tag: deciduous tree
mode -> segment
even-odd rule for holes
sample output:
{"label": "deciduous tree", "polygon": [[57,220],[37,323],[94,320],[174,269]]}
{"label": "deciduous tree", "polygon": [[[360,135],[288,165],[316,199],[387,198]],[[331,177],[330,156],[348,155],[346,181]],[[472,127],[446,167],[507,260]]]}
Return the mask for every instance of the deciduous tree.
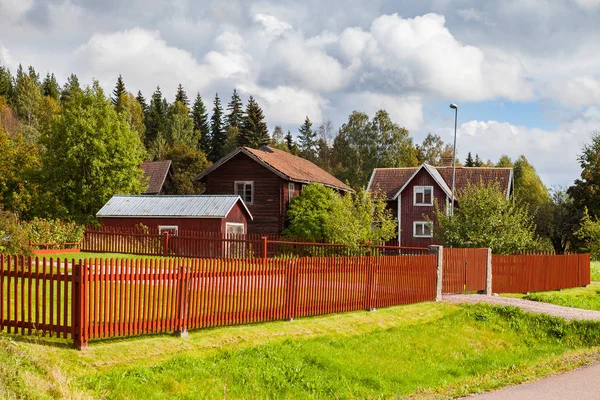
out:
{"label": "deciduous tree", "polygon": [[189,145],[183,142],[177,142],[164,153],[164,158],[172,161],[172,177],[165,183],[165,193],[175,195],[189,195],[201,193],[202,187],[201,183],[193,181],[193,178],[210,165],[204,153]]}
{"label": "deciduous tree", "polygon": [[114,193],[137,194],[143,192],[142,173],[138,167],[143,159],[143,149],[138,134],[132,131],[124,120],[119,117],[96,80],[93,86],[74,96],[65,104],[50,133],[41,137],[42,143],[47,149],[42,155],[43,182],[46,190],[55,202],[55,206],[45,210],[53,216],[76,221],[80,223],[91,223],[96,213]]}
{"label": "deciduous tree", "polygon": [[536,243],[534,239],[535,226],[530,215],[525,207],[506,198],[506,194],[495,182],[489,185],[471,185],[458,193],[458,206],[455,210],[454,216],[450,216],[445,210],[436,205],[435,215],[437,223],[434,227],[434,237],[447,247],[482,247],[491,248],[494,253],[501,254],[509,254],[534,247]]}

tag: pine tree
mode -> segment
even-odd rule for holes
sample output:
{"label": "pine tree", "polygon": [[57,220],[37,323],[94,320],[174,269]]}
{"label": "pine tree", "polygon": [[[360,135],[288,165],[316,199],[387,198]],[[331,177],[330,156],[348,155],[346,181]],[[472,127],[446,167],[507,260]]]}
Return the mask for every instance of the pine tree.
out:
{"label": "pine tree", "polygon": [[246,113],[242,127],[240,131],[239,138],[240,146],[247,146],[253,148],[257,148],[268,145],[270,141],[266,123],[264,121],[264,115],[262,110],[251,95],[246,107]]}
{"label": "pine tree", "polygon": [[36,74],[30,70],[30,74],[25,74],[22,67],[19,65],[15,82],[15,111],[21,120],[31,126],[35,126],[36,122],[36,114],[41,98],[41,92],[39,87],[36,82],[35,78]]}
{"label": "pine tree", "polygon": [[59,100],[61,90],[59,85],[53,73],[47,73],[47,74],[42,84],[42,96],[48,96],[55,99],[55,100]]}
{"label": "pine tree", "polygon": [[29,77],[35,85],[36,87],[40,88],[41,85],[40,78],[39,74],[36,72],[33,66],[29,66],[28,69],[28,75]]}
{"label": "pine tree", "polygon": [[162,97],[162,93],[159,86],[152,96],[146,120],[146,127],[145,144],[148,148],[151,143],[159,137],[159,135],[166,135],[165,131],[167,122],[167,117],[168,105],[165,105],[165,101]]}
{"label": "pine tree", "polygon": [[209,157],[209,161],[215,162],[223,156],[223,148],[227,139],[226,132],[223,126],[223,111],[218,93],[216,93],[214,102],[213,113],[211,117],[211,147]]}
{"label": "pine tree", "polygon": [[145,117],[148,111],[148,106],[144,97],[141,91],[138,91],[136,98],[136,99],[140,105],[144,115]]}
{"label": "pine tree", "polygon": [[63,105],[70,101],[74,95],[82,92],[77,76],[75,74],[71,74],[67,80],[63,88],[61,95],[60,100]]}
{"label": "pine tree", "polygon": [[180,83],[178,86],[176,96],[174,101],[178,101],[182,103],[187,107],[189,107],[189,100],[187,94]]}
{"label": "pine tree", "polygon": [[288,129],[287,133],[285,137],[285,142],[288,148],[290,153],[297,155],[298,153],[297,145],[294,140],[290,130]]}
{"label": "pine tree", "polygon": [[475,163],[472,157],[471,152],[469,152],[467,157],[465,161],[465,167],[474,167],[475,165]]}
{"label": "pine tree", "polygon": [[11,74],[9,69],[1,65],[0,66],[0,95],[10,102],[14,101],[14,95],[13,78]]}
{"label": "pine tree", "polygon": [[313,161],[316,159],[317,143],[316,137],[317,133],[312,130],[312,123],[307,115],[303,125],[299,129],[299,136],[298,134],[300,156],[309,160]]}
{"label": "pine tree", "polygon": [[474,165],[476,167],[482,167],[484,163],[483,162],[479,157],[477,153],[475,158]]}
{"label": "pine tree", "polygon": [[241,100],[238,94],[235,88],[230,102],[227,107],[229,113],[227,116],[227,127],[234,127],[239,129],[242,127],[244,120],[243,109],[243,105]]}
{"label": "pine tree", "polygon": [[122,95],[127,93],[123,79],[121,75],[119,75],[117,81],[115,88],[113,91],[111,100],[117,111],[118,112],[120,112],[122,107],[121,106],[120,102],[121,96]]}
{"label": "pine tree", "polygon": [[210,152],[211,145],[210,128],[208,114],[202,98],[198,92],[192,108],[192,117],[194,124],[194,129],[199,139],[197,148],[208,155]]}

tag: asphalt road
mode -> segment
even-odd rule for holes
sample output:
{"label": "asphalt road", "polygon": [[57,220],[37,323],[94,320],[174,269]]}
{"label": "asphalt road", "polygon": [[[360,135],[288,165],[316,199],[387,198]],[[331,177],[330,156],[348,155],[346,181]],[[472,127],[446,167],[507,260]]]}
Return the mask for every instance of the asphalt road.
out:
{"label": "asphalt road", "polygon": [[553,400],[595,400],[600,399],[600,363],[581,369],[528,383],[523,384],[480,395],[470,397],[467,399],[496,400],[532,400],[536,399]]}

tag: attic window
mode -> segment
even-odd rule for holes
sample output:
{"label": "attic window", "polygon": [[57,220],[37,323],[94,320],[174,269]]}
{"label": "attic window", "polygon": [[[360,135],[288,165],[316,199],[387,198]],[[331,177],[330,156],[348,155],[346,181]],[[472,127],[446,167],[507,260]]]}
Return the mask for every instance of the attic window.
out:
{"label": "attic window", "polygon": [[252,205],[253,203],[254,185],[254,181],[234,181],[234,193],[240,196],[244,202],[248,205]]}
{"label": "attic window", "polygon": [[414,206],[433,206],[433,186],[414,186]]}

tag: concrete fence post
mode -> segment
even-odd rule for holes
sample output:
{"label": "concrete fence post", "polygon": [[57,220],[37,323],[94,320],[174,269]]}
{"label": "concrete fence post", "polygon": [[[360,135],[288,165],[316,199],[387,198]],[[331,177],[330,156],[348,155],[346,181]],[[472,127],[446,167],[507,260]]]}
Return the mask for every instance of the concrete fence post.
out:
{"label": "concrete fence post", "polygon": [[443,280],[443,246],[435,245],[429,245],[429,253],[437,256],[436,284],[436,302],[442,300]]}
{"label": "concrete fence post", "polygon": [[487,247],[486,252],[487,250],[486,265],[486,282],[485,295],[491,296],[492,294],[492,280],[493,276],[492,269],[492,249]]}

